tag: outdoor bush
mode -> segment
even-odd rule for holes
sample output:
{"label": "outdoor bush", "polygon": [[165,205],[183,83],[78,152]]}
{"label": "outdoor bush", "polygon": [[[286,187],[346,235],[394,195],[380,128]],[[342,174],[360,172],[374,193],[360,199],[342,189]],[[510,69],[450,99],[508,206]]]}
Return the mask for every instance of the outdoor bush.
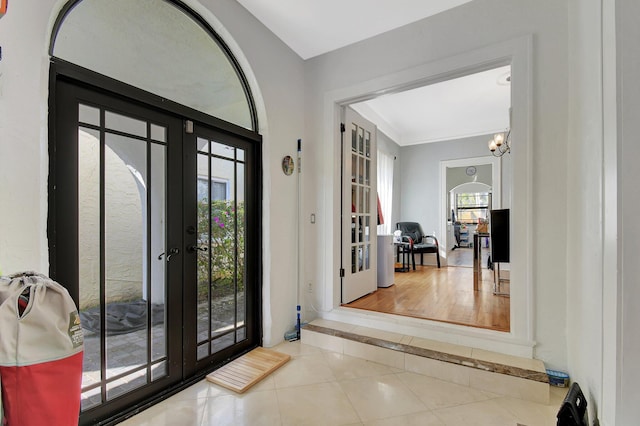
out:
{"label": "outdoor bush", "polygon": [[[199,295],[206,295],[209,286],[213,296],[231,294],[244,291],[244,259],[245,237],[245,220],[244,203],[237,203],[232,200],[216,200],[209,203],[207,199],[198,203],[198,247],[207,247],[208,251],[199,251],[197,264]],[[237,291],[235,287],[236,281],[237,277]],[[211,257],[211,262],[209,270],[209,261]]]}

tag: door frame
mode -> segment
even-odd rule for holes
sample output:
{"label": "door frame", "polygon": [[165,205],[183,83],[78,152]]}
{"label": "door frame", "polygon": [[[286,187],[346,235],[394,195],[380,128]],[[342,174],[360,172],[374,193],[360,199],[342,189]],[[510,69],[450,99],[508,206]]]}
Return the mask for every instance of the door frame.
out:
{"label": "door frame", "polygon": [[[440,256],[444,262],[443,266],[448,265],[448,244],[449,235],[447,222],[450,213],[447,208],[447,202],[449,195],[447,188],[447,168],[463,167],[488,164],[492,166],[492,183],[491,208],[501,208],[502,204],[502,177],[501,158],[492,156],[465,158],[453,160],[440,160],[440,216],[439,225],[441,238],[443,241],[440,246]],[[515,313],[511,310],[511,317]]]}
{"label": "door frame", "polygon": [[[49,74],[49,113],[48,117],[49,161],[47,238],[49,242],[49,276],[57,280],[62,269],[69,269],[78,254],[78,247],[60,247],[58,235],[65,232],[65,224],[57,213],[57,203],[62,202],[56,190],[57,185],[56,176],[58,172],[56,165],[57,156],[66,154],[58,150],[57,136],[58,132],[57,87],[58,81],[69,82],[79,87],[95,91],[168,115],[174,115],[178,121],[186,118],[205,125],[218,131],[247,141],[255,146],[255,170],[246,170],[257,179],[254,195],[254,218],[252,227],[258,236],[258,241],[251,251],[256,263],[255,272],[255,300],[252,304],[256,311],[254,320],[255,334],[253,343],[242,348],[242,352],[225,353],[225,359],[217,359],[220,365],[257,346],[262,345],[263,332],[262,327],[262,287],[263,283],[262,246],[262,167],[262,137],[258,132],[241,127],[102,75],[57,58],[51,58]],[[168,386],[158,386],[158,391],[146,399],[128,402],[118,400],[112,406],[115,411],[109,410],[90,409],[85,412],[91,415],[81,417],[81,423],[90,422],[100,419],[104,421],[120,418],[128,413],[145,408],[202,380],[211,369],[185,370],[182,359],[174,361],[180,363],[176,367],[181,369],[181,378],[173,382]],[[77,280],[59,280],[66,287],[77,305],[79,301],[78,286]],[[184,228],[184,221],[181,204],[176,207],[180,211],[181,223],[180,244],[185,247]],[[181,288],[174,294],[168,292],[168,297],[178,298],[184,301]],[[73,223],[78,223],[77,211],[71,213]],[[168,181],[168,185],[182,185],[183,177],[177,183]],[[174,314],[184,321],[182,309]],[[184,267],[180,267],[180,279],[184,280]],[[182,147],[178,158],[182,161]],[[168,246],[170,236],[166,235]],[[182,347],[184,342],[179,342],[178,346]],[[70,200],[77,202],[77,197]]]}
{"label": "door frame", "polygon": [[340,107],[374,98],[382,94],[402,91],[506,65],[512,66],[512,136],[514,143],[511,153],[514,173],[512,189],[512,238],[519,243],[512,246],[511,279],[522,284],[511,289],[511,305],[516,314],[513,319],[510,332],[487,332],[469,327],[403,318],[391,320],[381,313],[370,325],[383,330],[399,331],[397,320],[402,323],[400,328],[410,335],[486,349],[523,357],[533,357],[535,342],[535,313],[533,277],[533,219],[532,214],[533,196],[532,183],[533,139],[532,135],[533,111],[532,65],[533,39],[530,34],[478,49],[434,60],[411,68],[393,72],[342,88],[330,90],[324,93],[322,127],[316,136],[321,140],[334,140],[322,151],[323,173],[330,187],[323,200],[327,229],[320,242],[326,262],[320,276],[327,283],[319,302],[322,318],[346,321],[359,321],[348,316],[340,306],[339,249],[339,192],[340,172],[336,165],[340,163]]}

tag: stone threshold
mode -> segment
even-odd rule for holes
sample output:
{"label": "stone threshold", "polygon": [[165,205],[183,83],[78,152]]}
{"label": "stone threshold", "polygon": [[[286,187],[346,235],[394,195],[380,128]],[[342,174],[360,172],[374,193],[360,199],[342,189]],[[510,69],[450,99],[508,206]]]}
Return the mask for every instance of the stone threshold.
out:
{"label": "stone threshold", "polygon": [[548,384],[549,382],[548,375],[544,372],[531,370],[509,365],[486,361],[424,348],[363,335],[315,325],[311,324],[307,324],[303,328],[308,331],[319,333],[341,338],[395,351],[427,358],[438,361],[450,363],[494,373],[502,374]]}

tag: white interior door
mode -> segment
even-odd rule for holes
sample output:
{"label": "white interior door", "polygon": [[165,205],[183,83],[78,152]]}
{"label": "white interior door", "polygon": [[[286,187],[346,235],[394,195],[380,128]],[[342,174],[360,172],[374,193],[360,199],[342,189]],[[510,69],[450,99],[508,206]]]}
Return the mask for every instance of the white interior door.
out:
{"label": "white interior door", "polygon": [[350,108],[345,109],[345,131],[343,135],[343,196],[342,205],[343,221],[342,262],[344,270],[344,276],[342,280],[342,303],[348,303],[377,289],[376,273],[377,269],[376,248],[377,243],[376,232],[377,225],[376,152],[376,126],[366,120]]}

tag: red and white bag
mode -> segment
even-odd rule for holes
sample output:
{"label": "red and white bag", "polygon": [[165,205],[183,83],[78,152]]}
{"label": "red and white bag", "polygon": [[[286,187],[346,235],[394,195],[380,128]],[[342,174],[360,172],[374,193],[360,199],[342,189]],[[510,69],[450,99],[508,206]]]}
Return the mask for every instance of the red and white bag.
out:
{"label": "red and white bag", "polygon": [[79,416],[82,374],[83,344],[83,334],[77,309],[66,289],[44,275],[28,272],[0,278],[0,386],[1,400],[0,413],[4,411],[3,424],[8,426],[77,425]]}

